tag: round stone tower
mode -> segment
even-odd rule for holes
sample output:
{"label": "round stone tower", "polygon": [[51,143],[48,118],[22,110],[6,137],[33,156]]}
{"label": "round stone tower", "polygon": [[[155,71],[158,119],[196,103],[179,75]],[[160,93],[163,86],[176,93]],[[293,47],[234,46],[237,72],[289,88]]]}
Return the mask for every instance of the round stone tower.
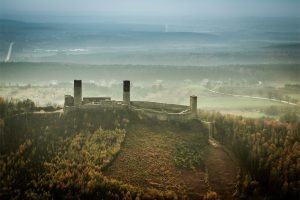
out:
{"label": "round stone tower", "polygon": [[82,101],[82,81],[80,80],[74,80],[74,106],[78,106],[77,107],[81,105]]}
{"label": "round stone tower", "polygon": [[191,111],[194,116],[197,116],[197,96],[190,96],[190,107]]}
{"label": "round stone tower", "polygon": [[124,80],[123,83],[123,102],[126,104],[130,104],[130,81],[128,80]]}

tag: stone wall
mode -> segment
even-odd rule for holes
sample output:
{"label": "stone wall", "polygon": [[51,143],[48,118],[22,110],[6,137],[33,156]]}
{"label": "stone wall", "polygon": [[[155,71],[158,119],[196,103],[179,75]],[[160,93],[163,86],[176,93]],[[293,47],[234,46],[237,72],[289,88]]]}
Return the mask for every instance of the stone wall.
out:
{"label": "stone wall", "polygon": [[95,103],[85,104],[78,107],[68,106],[64,107],[64,112],[67,113],[70,111],[75,111],[76,109],[91,110],[107,108],[119,110],[128,108],[131,111],[135,113],[139,116],[143,118],[143,117],[165,121],[178,121],[188,119],[192,119],[194,116],[191,111],[189,106],[179,105],[173,104],[169,104],[153,102],[139,101],[134,101],[130,102],[130,107],[122,101],[104,101]]}
{"label": "stone wall", "polygon": [[170,113],[162,111],[159,111],[151,109],[139,109],[135,108],[131,110],[134,111],[139,117],[144,118],[144,117],[148,118],[155,119],[163,121],[179,121],[187,119],[191,119],[193,115],[192,116],[191,112],[181,113]]}
{"label": "stone wall", "polygon": [[109,97],[83,97],[83,104],[93,103],[94,102],[98,103],[104,101],[111,101],[111,98]]}
{"label": "stone wall", "polygon": [[132,101],[131,104],[131,110],[132,110],[137,113],[140,117],[146,117],[159,120],[166,121],[178,121],[192,118],[193,116],[190,110],[190,107],[188,106],[172,104],[159,103],[155,102],[137,101]]}
{"label": "stone wall", "polygon": [[181,112],[190,108],[189,106],[173,104],[159,103],[155,102],[141,101],[131,101],[130,105],[137,108],[150,109],[152,109],[160,111],[164,111],[172,113],[177,113]]}
{"label": "stone wall", "polygon": [[74,106],[74,100],[73,96],[69,95],[65,95],[65,101],[64,106]]}
{"label": "stone wall", "polygon": [[120,101],[101,101],[103,102],[95,103],[85,104],[78,107],[72,106],[66,106],[64,107],[64,111],[66,114],[70,111],[74,111],[78,109],[85,110],[91,110],[107,108],[114,109],[123,109],[129,106],[125,105]]}
{"label": "stone wall", "polygon": [[142,101],[130,101],[130,80],[123,80],[123,101],[113,101],[108,97],[84,97],[82,102],[82,84],[81,80],[74,80],[74,105],[72,106],[72,100],[70,95],[65,95],[65,101],[64,112],[67,113],[70,111],[76,111],[76,109],[85,110],[92,110],[102,108],[122,109],[127,108],[131,111],[133,111],[139,115],[142,116],[160,120],[173,120],[192,119],[197,117],[197,96],[190,96],[190,106],[152,102]]}

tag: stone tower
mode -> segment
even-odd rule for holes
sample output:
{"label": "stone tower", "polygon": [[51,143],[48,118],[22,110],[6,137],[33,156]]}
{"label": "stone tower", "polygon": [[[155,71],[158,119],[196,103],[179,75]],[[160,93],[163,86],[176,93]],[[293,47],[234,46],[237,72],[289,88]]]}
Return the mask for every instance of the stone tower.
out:
{"label": "stone tower", "polygon": [[130,104],[130,81],[128,80],[124,80],[123,83],[123,102],[126,104]]}
{"label": "stone tower", "polygon": [[78,106],[77,107],[81,105],[82,101],[82,81],[80,80],[74,80],[74,106]]}
{"label": "stone tower", "polygon": [[197,96],[190,96],[190,107],[191,111],[194,116],[197,116]]}

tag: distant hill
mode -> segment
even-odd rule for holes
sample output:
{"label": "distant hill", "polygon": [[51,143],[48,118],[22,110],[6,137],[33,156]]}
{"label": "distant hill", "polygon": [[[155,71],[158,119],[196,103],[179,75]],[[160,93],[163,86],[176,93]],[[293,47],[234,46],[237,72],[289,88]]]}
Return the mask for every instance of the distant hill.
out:
{"label": "distant hill", "polygon": [[72,81],[76,77],[80,76],[83,80],[96,80],[100,77],[110,80],[114,79],[119,80],[123,80],[125,77],[131,80],[144,82],[157,80],[172,81],[183,81],[188,78],[192,81],[200,81],[204,79],[219,80],[226,80],[231,79],[242,80],[246,80],[251,83],[252,82],[262,81],[264,82],[269,81],[273,83],[283,81],[299,81],[300,65],[235,65],[213,66],[184,66],[150,65],[97,65],[65,63],[57,63],[51,62],[47,63],[19,62],[13,62],[11,63],[0,63],[1,74],[0,75],[0,80],[8,82],[38,82],[47,80],[68,81]]}

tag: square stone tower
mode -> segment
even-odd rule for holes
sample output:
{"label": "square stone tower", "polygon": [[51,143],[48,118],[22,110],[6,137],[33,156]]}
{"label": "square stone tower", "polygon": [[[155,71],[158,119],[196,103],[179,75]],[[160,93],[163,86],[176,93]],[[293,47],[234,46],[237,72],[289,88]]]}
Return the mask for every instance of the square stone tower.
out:
{"label": "square stone tower", "polygon": [[79,106],[82,104],[82,81],[80,80],[74,80],[74,106],[78,107]]}
{"label": "square stone tower", "polygon": [[128,80],[124,80],[123,83],[123,102],[126,104],[130,104],[130,81]]}

